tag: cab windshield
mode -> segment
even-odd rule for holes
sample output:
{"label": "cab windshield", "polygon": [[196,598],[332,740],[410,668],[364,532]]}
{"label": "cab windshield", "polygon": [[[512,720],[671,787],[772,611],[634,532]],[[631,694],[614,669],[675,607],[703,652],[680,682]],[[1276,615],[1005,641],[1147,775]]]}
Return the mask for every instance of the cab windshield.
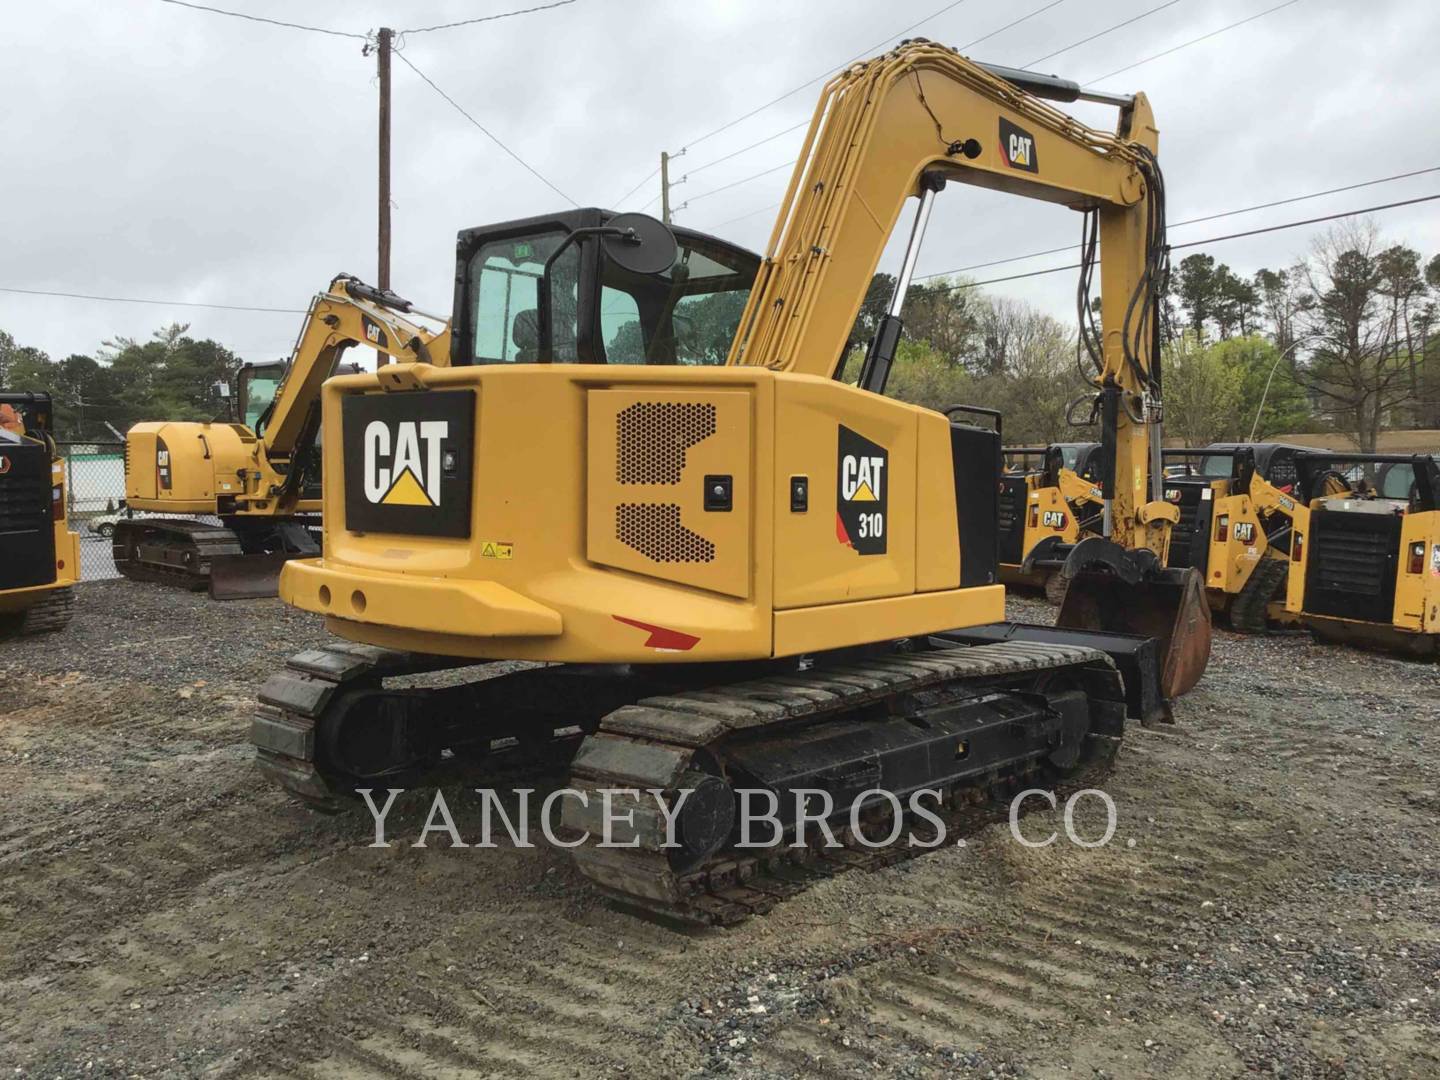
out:
{"label": "cab windshield", "polygon": [[1229,453],[1204,455],[1201,459],[1197,471],[1200,476],[1209,477],[1225,477],[1230,475],[1233,469],[1234,454]]}
{"label": "cab windshield", "polygon": [[239,421],[252,430],[256,430],[262,417],[273,401],[286,372],[286,365],[282,363],[249,366],[242,370],[239,377]]}
{"label": "cab windshield", "polygon": [[[482,244],[470,259],[467,291],[473,330],[474,363],[590,362],[635,365],[718,365],[725,361],[758,268],[758,257],[713,239],[680,232],[677,262],[660,275],[635,275],[588,250],[582,242],[569,244],[552,265],[551,356],[543,356],[538,312],[540,284],[545,262],[564,240],[567,233],[557,230],[524,237],[499,239]],[[586,266],[599,264],[598,277],[582,283]],[[588,328],[578,322],[585,311],[594,313]]]}

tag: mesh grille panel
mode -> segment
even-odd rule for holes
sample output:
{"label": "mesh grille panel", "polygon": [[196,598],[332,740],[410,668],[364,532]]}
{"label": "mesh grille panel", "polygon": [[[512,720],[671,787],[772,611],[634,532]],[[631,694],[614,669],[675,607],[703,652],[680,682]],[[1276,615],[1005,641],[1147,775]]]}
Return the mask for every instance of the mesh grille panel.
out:
{"label": "mesh grille panel", "polygon": [[680,520],[680,508],[678,504],[621,503],[616,507],[616,536],[622,543],[654,561],[662,563],[709,563],[715,559],[715,546],[711,541],[685,527]]}
{"label": "mesh grille panel", "polygon": [[678,484],[685,465],[687,449],[716,433],[716,407],[712,404],[696,403],[640,402],[627,407],[617,414],[617,481],[622,484]]}

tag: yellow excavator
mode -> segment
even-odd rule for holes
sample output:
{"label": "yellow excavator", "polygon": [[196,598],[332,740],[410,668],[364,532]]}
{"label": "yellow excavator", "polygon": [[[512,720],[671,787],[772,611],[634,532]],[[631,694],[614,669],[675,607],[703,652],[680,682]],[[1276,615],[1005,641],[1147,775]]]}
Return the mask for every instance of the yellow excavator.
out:
{"label": "yellow excavator", "polygon": [[[806,876],[869,863],[853,829],[837,826],[839,846],[737,848],[739,790],[770,793],[786,844],[818,816],[903,825],[888,799],[933,789],[945,814],[962,815],[1020,785],[1084,783],[1114,758],[1127,718],[1145,721],[1199,678],[1209,653],[1209,620],[1197,574],[1162,567],[1173,511],[1158,488],[1158,315],[1164,272],[1163,190],[1147,99],[1082,92],[1073,82],[982,65],[920,39],[843,72],[825,86],[764,259],[719,239],[638,216],[585,209],[464,231],[459,238],[451,355],[328,380],[323,391],[323,556],[286,562],[279,585],[285,602],[322,615],[338,642],[298,654],[262,687],[251,733],[261,768],[296,795],[322,806],[357,788],[404,787],[443,763],[511,753],[571,763],[570,789],[614,797],[566,798],[561,822],[582,836],[575,862],[603,892],[636,908],[701,923],[733,923],[804,887]],[[1003,625],[1005,593],[997,578],[998,431],[885,396],[905,298],[934,201],[955,181],[1071,206],[1085,217],[1090,267],[1103,240],[1101,320],[1094,377],[1103,444],[1103,530],[1066,553],[1073,580],[1063,615],[1106,632]],[[892,230],[910,200],[916,209],[894,295],[857,375],[843,375],[847,337]],[[392,677],[498,660],[547,663],[441,687],[398,685]],[[1040,98],[1105,101],[1120,110],[1115,134],[1088,128]],[[599,846],[602,815],[614,822],[616,847]]]}
{"label": "yellow excavator", "polygon": [[0,390],[0,539],[4,556],[0,563],[0,636],[27,635],[63,629],[72,619],[73,587],[79,578],[79,536],[68,527],[65,462],[57,452],[53,436],[52,400],[47,393]]}
{"label": "yellow excavator", "polygon": [[309,531],[320,508],[319,446],[320,390],[346,348],[357,343],[402,362],[425,361],[448,356],[448,330],[436,332],[410,321],[411,306],[348,275],[338,275],[327,290],[314,297],[288,364],[248,365],[238,373],[234,422],[141,422],[127,432],[125,450],[126,507],[132,514],[117,521],[112,537],[114,564],[125,577],[209,590],[214,599],[274,596],[280,568],[289,558],[318,554],[320,548]]}

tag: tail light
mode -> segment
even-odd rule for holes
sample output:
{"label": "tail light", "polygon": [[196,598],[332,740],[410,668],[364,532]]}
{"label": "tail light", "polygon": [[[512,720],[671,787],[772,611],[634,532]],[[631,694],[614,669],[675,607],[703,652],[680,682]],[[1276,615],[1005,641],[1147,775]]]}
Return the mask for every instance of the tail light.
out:
{"label": "tail light", "polygon": [[1299,532],[1295,532],[1293,538],[1291,554],[1292,560],[1298,562],[1302,560],[1304,556],[1304,535]]}
{"label": "tail light", "polygon": [[1038,526],[1038,516],[1039,512],[1038,505],[1032,504],[1029,509],[1029,527],[1033,529]]}
{"label": "tail light", "polygon": [[1223,543],[1228,541],[1229,535],[1229,515],[1221,515],[1217,521],[1217,542]]}
{"label": "tail light", "polygon": [[1424,568],[1426,545],[1423,541],[1411,543],[1407,570],[1411,574],[1421,574]]}
{"label": "tail light", "polygon": [[52,487],[52,521],[59,521],[64,519],[64,503],[63,486],[56,485]]}

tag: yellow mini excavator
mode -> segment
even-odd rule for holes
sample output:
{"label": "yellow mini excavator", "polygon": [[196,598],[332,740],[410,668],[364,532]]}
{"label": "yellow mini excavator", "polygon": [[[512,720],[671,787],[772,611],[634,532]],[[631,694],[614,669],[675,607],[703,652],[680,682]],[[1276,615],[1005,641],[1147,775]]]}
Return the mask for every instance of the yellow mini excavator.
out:
{"label": "yellow mini excavator", "polygon": [[[820,873],[869,863],[853,829],[836,825],[842,847],[736,848],[739,789],[773,794],[786,844],[817,814],[880,831],[896,799],[933,789],[946,814],[972,812],[1017,785],[1083,783],[1115,755],[1127,718],[1153,719],[1156,699],[1188,690],[1209,657],[1209,620],[1197,575],[1162,567],[1174,512],[1158,487],[1158,314],[1164,271],[1163,189],[1147,99],[1088,93],[1063,80],[977,64],[942,46],[916,40],[837,75],[825,86],[764,260],[721,240],[635,216],[586,209],[461,232],[449,357],[329,379],[324,388],[323,556],[286,562],[279,587],[285,602],[322,615],[341,642],[300,653],[264,685],[251,731],[262,769],[298,796],[323,805],[357,787],[405,786],[443,762],[511,752],[571,761],[570,788],[615,796],[565,800],[562,822],[584,837],[573,855],[600,890],[633,906],[700,923],[727,923],[766,909]],[[996,580],[1000,433],[885,396],[904,303],[931,208],[950,183],[967,183],[1072,207],[1086,218],[1090,268],[1103,239],[1101,328],[1093,353],[1102,447],[1102,529],[1069,551],[1071,621],[1135,634],[1001,627],[1002,640],[972,646],[970,635],[1004,619],[1005,588]],[[850,329],[894,226],[911,199],[916,210],[895,293],[855,380],[839,377]],[[397,684],[391,676],[498,659],[549,663],[437,688]],[[1115,134],[1086,127],[1040,98],[1105,101],[1120,110]],[[598,846],[602,814],[613,822],[616,847]]]}
{"label": "yellow mini excavator", "polygon": [[320,509],[319,460],[320,388],[347,347],[358,343],[401,361],[447,362],[449,331],[433,332],[409,321],[410,304],[342,274],[312,301],[289,364],[248,365],[238,373],[235,422],[141,422],[128,430],[125,448],[126,507],[148,515],[118,520],[112,538],[115,567],[126,577],[209,590],[216,599],[275,596],[279,569],[285,560],[320,551],[307,526]]}
{"label": "yellow mini excavator", "polygon": [[39,633],[63,628],[72,619],[73,587],[79,576],[78,536],[68,528],[64,460],[58,455],[52,435],[52,402],[46,393],[0,391],[0,540],[4,557],[0,561],[0,635]]}

